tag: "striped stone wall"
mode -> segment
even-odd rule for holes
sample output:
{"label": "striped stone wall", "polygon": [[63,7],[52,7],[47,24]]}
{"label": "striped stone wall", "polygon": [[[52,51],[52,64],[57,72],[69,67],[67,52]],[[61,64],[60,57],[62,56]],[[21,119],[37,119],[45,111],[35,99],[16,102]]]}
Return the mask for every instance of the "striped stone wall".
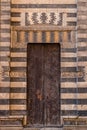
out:
{"label": "striped stone wall", "polygon": [[0,116],[15,115],[17,116],[26,115],[27,110],[26,105],[26,100],[27,80],[26,71],[27,65],[26,60],[27,62],[27,43],[32,42],[48,43],[49,42],[54,43],[58,43],[57,42],[61,44],[61,103],[62,117],[69,117],[67,118],[76,117],[87,117],[87,108],[86,93],[87,87],[86,89],[87,83],[87,45],[87,23],[86,25],[87,18],[86,14],[87,10],[86,8],[87,4],[86,0],[78,0],[78,3],[76,3],[76,0],[68,1],[70,0],[43,0],[45,1],[37,0],[1,0],[0,2],[1,6],[0,11],[0,49]]}
{"label": "striped stone wall", "polygon": [[34,0],[29,1],[25,1],[21,0],[17,1],[12,0],[12,5],[11,3],[12,10],[11,8],[12,14],[12,19],[11,19],[13,27],[14,26],[27,26],[33,24],[51,24],[51,25],[53,24],[61,26],[75,26],[76,24],[76,0],[72,0],[71,2],[66,1],[68,0],[63,1],[59,0],[55,0],[54,2],[52,1],[47,1],[45,0],[43,3],[41,0],[37,1],[38,0],[34,1]]}
{"label": "striped stone wall", "polygon": [[[75,0],[69,1],[65,0],[63,1],[59,0],[51,1],[44,0],[46,1],[40,1],[42,0],[37,1],[31,0],[32,1],[16,0],[12,0],[11,5],[11,35],[12,33],[11,40],[11,89],[15,91],[11,94],[12,101],[11,108],[12,114],[25,114],[26,112],[26,91],[27,85],[26,78],[27,80],[26,74],[26,70],[27,64],[26,66],[27,56],[27,43],[30,42],[49,42],[54,43],[58,42],[61,43],[61,92],[62,92],[61,96],[61,100],[62,106],[61,104],[62,114],[64,116],[68,116],[72,117],[73,116],[77,116],[77,92],[76,94],[77,86],[77,82],[76,84],[77,78],[77,73],[76,75],[77,66],[76,59],[77,61],[76,48],[76,42],[75,38],[76,30],[76,25],[77,17],[76,19],[77,13],[77,7],[76,2]],[[82,71],[84,69],[80,67],[79,69]],[[80,78],[78,79],[82,79],[82,75],[78,77]],[[51,30],[53,27],[53,31]],[[73,92],[72,94],[72,90],[73,88]]]}
{"label": "striped stone wall", "polygon": [[78,15],[77,20],[78,18],[77,30],[78,28],[77,35],[77,41],[78,45],[77,43],[78,51],[77,53],[78,57],[78,67],[84,68],[83,69],[83,71],[84,75],[83,80],[79,80],[78,83],[78,93],[79,91],[78,98],[78,105],[79,103],[78,111],[78,115],[81,116],[86,117],[87,115],[87,1],[85,0],[78,0]]}
{"label": "striped stone wall", "polygon": [[0,0],[0,116],[3,115],[1,116],[5,115],[5,116],[9,114],[9,105],[10,89],[10,78],[9,73],[10,69],[9,65],[10,57],[10,11],[11,13],[10,8],[10,0]]}

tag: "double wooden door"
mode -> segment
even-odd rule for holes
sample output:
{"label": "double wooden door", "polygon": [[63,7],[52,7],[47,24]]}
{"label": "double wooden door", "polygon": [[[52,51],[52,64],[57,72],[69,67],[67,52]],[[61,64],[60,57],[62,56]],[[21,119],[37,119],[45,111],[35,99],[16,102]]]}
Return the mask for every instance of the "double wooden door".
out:
{"label": "double wooden door", "polygon": [[56,126],[60,124],[60,45],[56,43],[55,44],[49,43],[29,43],[27,49],[27,54],[28,52],[27,59],[27,101],[28,119],[28,123],[31,127],[32,125],[39,126]]}

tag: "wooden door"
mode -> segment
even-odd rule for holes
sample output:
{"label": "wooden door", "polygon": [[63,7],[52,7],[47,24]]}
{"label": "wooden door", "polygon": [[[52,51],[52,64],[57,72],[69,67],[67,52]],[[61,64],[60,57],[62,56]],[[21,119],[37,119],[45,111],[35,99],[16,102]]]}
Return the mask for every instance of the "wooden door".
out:
{"label": "wooden door", "polygon": [[60,48],[59,44],[46,43],[42,44],[34,43],[28,44],[27,53],[28,51],[27,60],[27,101],[28,117],[28,121],[29,125],[33,125],[38,126],[36,125],[43,126],[55,126],[60,124]]}

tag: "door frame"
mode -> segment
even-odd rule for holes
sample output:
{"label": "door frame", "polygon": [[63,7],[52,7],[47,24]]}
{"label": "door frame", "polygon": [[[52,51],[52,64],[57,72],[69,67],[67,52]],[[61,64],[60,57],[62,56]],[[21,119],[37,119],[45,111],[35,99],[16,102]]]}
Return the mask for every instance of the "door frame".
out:
{"label": "door frame", "polygon": [[[75,36],[76,28],[74,27],[66,27],[68,26],[64,27],[59,27],[55,25],[48,25],[44,24],[46,25],[42,24],[44,25],[37,25],[23,26],[24,27],[20,26],[22,27],[18,26],[17,27],[15,26],[16,27],[11,27],[11,47],[12,49],[16,47],[15,46],[17,43],[17,32],[21,31],[25,32],[34,31],[58,31],[59,33],[62,32],[70,32],[71,36],[69,41],[66,42],[66,40],[65,42],[63,38],[63,41],[60,41],[60,38],[59,41],[57,43],[61,44],[60,45],[60,48],[62,48],[62,45],[70,45],[70,42],[72,45],[75,41],[76,43],[76,40],[74,36]],[[22,124],[27,125],[27,113],[24,115],[20,115],[22,116],[18,115],[16,118],[14,115],[11,117],[18,119],[18,118],[22,118],[24,123]],[[19,41],[20,46],[21,45],[26,46],[27,49],[27,46],[28,42],[25,43],[23,42],[20,43]],[[61,66],[61,55],[60,57],[60,68]],[[61,118],[61,124],[62,122],[62,116]],[[61,54],[61,49],[60,51],[60,56]],[[61,83],[60,81],[60,85],[61,87]],[[11,55],[10,58],[12,59]],[[11,74],[12,69],[10,72]],[[26,89],[26,84],[25,87]],[[54,44],[56,44],[55,42]],[[11,52],[12,54],[12,51]],[[11,65],[11,62],[10,63]],[[26,110],[27,112],[27,109]]]}

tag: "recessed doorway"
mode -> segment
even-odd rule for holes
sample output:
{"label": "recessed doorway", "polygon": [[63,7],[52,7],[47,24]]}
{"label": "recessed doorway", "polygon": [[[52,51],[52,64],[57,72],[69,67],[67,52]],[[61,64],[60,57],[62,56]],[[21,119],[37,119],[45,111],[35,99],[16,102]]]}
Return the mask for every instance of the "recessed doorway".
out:
{"label": "recessed doorway", "polygon": [[28,125],[31,126],[52,126],[56,126],[60,124],[60,85],[60,44],[58,43],[52,44],[54,43],[29,43],[27,46],[27,101],[28,119]]}

